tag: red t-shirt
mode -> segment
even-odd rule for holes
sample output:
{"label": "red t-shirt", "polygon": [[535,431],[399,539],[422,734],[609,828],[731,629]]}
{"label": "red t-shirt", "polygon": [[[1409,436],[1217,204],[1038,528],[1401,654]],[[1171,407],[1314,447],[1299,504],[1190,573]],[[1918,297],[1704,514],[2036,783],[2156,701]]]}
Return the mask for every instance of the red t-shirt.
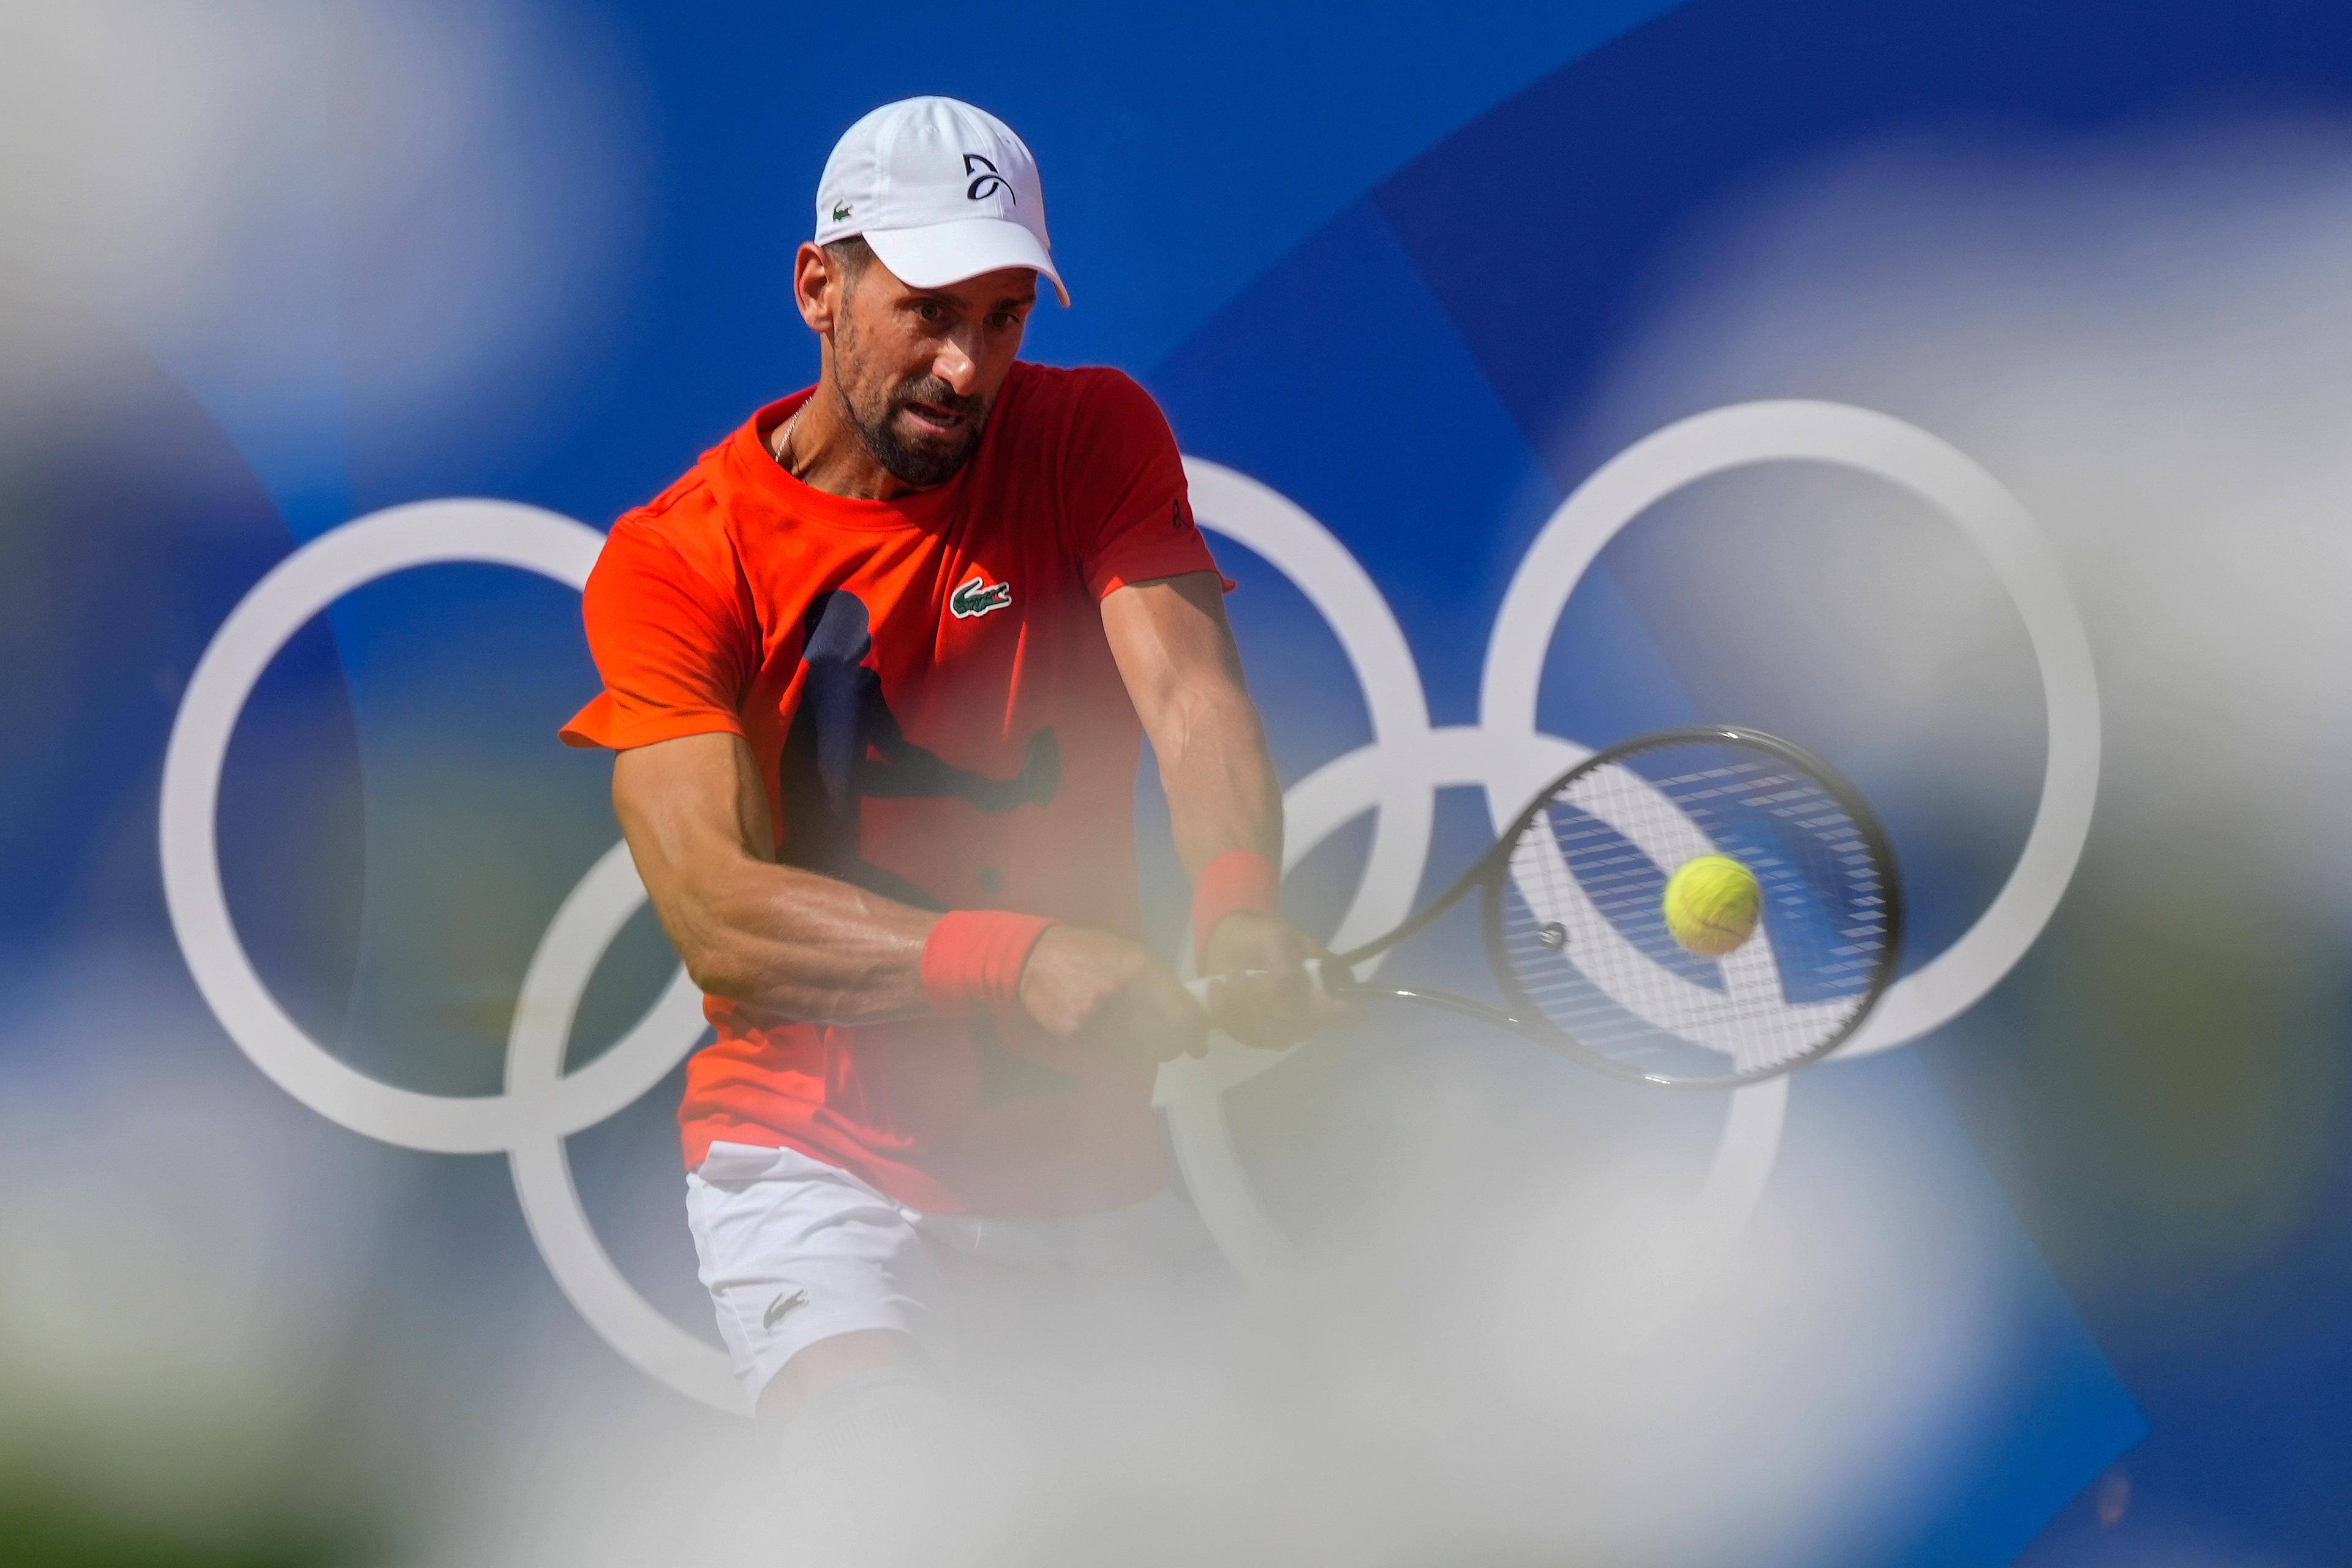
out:
{"label": "red t-shirt", "polygon": [[[888,501],[845,499],[802,485],[771,458],[765,439],[809,394],[764,407],[657,499],[615,523],[584,592],[584,622],[604,689],[562,732],[568,743],[624,749],[703,731],[740,733],[759,762],[777,830],[778,858],[923,907],[1017,910],[1135,935],[1139,928],[1132,812],[1140,726],[1107,646],[1097,600],[1125,584],[1215,568],[1191,515],[1178,447],[1150,396],[1119,372],[1016,364],[1003,384],[973,458],[950,483]],[[705,1004],[718,1039],[690,1060],[681,1121],[689,1168],[718,1141],[791,1147],[840,1166],[916,1208],[1015,1216],[1092,1212],[1140,1199],[1165,1180],[1162,1151],[1150,1102],[1153,1067],[1050,1039],[1020,1013],[845,1026],[796,1022],[713,995]]]}

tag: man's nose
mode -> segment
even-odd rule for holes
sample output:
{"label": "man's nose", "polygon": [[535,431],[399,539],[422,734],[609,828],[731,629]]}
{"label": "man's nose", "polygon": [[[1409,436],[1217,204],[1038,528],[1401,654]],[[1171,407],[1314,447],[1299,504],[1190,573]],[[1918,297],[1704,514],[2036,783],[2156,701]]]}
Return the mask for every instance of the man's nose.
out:
{"label": "man's nose", "polygon": [[959,397],[971,395],[976,386],[977,377],[976,357],[968,345],[961,341],[961,334],[952,334],[943,340],[934,360],[933,371]]}

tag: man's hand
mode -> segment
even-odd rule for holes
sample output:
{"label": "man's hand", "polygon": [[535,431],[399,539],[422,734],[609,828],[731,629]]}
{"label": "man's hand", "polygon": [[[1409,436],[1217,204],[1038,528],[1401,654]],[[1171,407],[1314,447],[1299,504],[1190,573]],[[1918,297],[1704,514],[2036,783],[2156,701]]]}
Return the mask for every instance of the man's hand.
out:
{"label": "man's hand", "polygon": [[1041,1027],[1055,1037],[1086,1039],[1112,1051],[1161,1062],[1181,1055],[1201,1056],[1206,1049],[1209,1018],[1173,973],[1141,945],[1102,931],[1074,925],[1055,925],[1039,937],[1023,970],[1018,989],[1019,1002]]}
{"label": "man's hand", "polygon": [[1316,980],[1308,965],[1329,955],[1321,945],[1282,921],[1270,916],[1236,911],[1218,922],[1201,958],[1203,973],[1220,978],[1212,994],[1212,1009],[1218,1027],[1243,1043],[1264,1048],[1280,1048],[1332,1027],[1356,1021],[1358,1009],[1328,994]]}

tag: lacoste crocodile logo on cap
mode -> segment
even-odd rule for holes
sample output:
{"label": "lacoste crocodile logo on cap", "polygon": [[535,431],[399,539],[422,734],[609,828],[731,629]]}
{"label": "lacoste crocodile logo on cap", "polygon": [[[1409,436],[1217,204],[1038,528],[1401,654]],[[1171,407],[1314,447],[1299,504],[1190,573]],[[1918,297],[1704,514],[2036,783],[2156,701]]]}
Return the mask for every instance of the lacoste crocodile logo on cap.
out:
{"label": "lacoste crocodile logo on cap", "polygon": [[984,574],[976,574],[954,590],[950,599],[950,612],[957,619],[975,618],[1008,606],[1012,601],[1012,587],[1009,582],[987,583]]}
{"label": "lacoste crocodile logo on cap", "polygon": [[847,221],[851,216],[851,208],[848,205],[836,203],[832,211],[831,221],[835,222]]}

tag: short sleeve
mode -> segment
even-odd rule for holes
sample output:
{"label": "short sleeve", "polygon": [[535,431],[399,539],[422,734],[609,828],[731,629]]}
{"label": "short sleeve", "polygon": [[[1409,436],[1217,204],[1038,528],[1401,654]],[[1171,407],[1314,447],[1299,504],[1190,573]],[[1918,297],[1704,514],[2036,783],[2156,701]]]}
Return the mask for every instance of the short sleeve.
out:
{"label": "short sleeve", "polygon": [[1097,599],[1128,584],[1198,572],[1216,572],[1216,565],[1194,521],[1179,448],[1164,416],[1146,390],[1120,372],[1092,371],[1077,396],[1064,460],[1064,499],[1073,545],[1089,592]]}
{"label": "short sleeve", "polygon": [[609,535],[583,592],[583,613],[590,650],[605,689],[559,732],[571,746],[627,749],[694,733],[743,732],[739,706],[756,668],[758,639],[751,617],[736,594],[697,568],[656,529],[633,517],[621,520]]}

